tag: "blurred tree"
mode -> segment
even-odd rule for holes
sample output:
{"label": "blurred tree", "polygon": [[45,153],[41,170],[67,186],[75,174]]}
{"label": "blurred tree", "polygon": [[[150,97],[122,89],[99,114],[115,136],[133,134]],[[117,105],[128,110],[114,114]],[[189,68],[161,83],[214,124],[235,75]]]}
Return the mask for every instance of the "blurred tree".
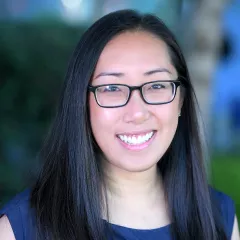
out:
{"label": "blurred tree", "polygon": [[106,1],[107,0],[94,0],[93,18],[92,20],[93,22],[97,20],[101,17],[102,17],[102,16],[104,12],[104,8]]}
{"label": "blurred tree", "polygon": [[[200,106],[202,116],[205,124],[205,128],[208,134],[211,120],[209,111],[210,111],[211,102],[210,91],[211,80],[221,48],[222,30],[222,16],[224,8],[228,0],[203,0],[199,1],[195,1],[195,6],[193,18],[193,21],[191,21],[192,26],[184,25],[190,28],[192,30],[190,39],[185,39],[187,43],[188,48],[184,47],[187,51],[187,56],[190,72],[196,91],[197,96]],[[208,139],[211,137],[207,135]]]}
{"label": "blurred tree", "polygon": [[9,11],[7,5],[7,0],[1,0],[0,3],[0,19],[6,19],[9,15]]}
{"label": "blurred tree", "polygon": [[177,29],[179,26],[179,20],[181,20],[181,14],[183,6],[183,0],[158,0],[156,6],[156,12],[155,12],[160,18],[164,20],[168,26],[169,27],[175,32],[179,29]]}
{"label": "blurred tree", "polygon": [[0,78],[1,82],[0,87],[0,148],[0,196],[9,196],[20,190],[25,186],[34,174],[33,170],[36,165],[36,155],[44,139],[52,117],[54,113],[64,76],[67,63],[72,51],[84,29],[83,27],[70,27],[57,22],[31,23],[24,23],[6,22],[0,24]]}

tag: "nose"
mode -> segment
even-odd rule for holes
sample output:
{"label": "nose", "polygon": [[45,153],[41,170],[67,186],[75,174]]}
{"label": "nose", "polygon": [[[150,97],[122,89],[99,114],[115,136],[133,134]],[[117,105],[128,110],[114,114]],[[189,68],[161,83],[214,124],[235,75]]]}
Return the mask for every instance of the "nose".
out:
{"label": "nose", "polygon": [[150,116],[150,113],[148,109],[148,105],[144,102],[140,94],[141,93],[137,91],[133,91],[130,99],[127,105],[125,106],[126,110],[125,114],[124,115],[124,120],[127,124],[128,123],[140,124],[148,120]]}

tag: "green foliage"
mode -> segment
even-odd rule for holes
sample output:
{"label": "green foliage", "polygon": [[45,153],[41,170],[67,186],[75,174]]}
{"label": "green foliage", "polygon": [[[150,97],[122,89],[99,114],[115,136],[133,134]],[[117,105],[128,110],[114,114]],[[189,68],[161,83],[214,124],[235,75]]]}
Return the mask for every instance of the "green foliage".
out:
{"label": "green foliage", "polygon": [[35,162],[35,157],[42,143],[51,119],[54,114],[68,61],[84,29],[83,27],[72,27],[56,22],[43,22],[27,23],[1,22],[0,27],[0,104],[0,177],[0,196],[9,196],[24,186],[30,178],[29,174]]}

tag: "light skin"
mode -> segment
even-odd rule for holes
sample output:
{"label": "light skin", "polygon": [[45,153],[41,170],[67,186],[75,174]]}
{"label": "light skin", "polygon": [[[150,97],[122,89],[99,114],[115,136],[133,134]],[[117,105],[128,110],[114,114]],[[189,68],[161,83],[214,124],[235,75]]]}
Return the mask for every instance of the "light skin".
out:
{"label": "light skin", "polygon": [[[181,101],[180,92],[178,88],[174,101],[168,104],[160,105],[149,105],[144,103],[138,91],[134,91],[127,105],[120,108],[102,108],[97,105],[93,94],[90,95],[90,114],[92,130],[96,140],[104,154],[103,164],[108,185],[108,193],[110,221],[116,224],[130,227],[143,229],[156,228],[169,224],[170,220],[167,211],[167,205],[164,199],[164,193],[161,178],[157,171],[157,163],[166,151],[172,141],[177,127],[179,115],[181,108]],[[140,85],[146,82],[161,80],[177,80],[177,71],[172,64],[167,49],[166,44],[158,38],[150,34],[143,32],[127,32],[116,37],[107,44],[100,57],[93,76],[92,85],[119,83],[130,85]],[[154,139],[148,147],[140,151],[133,151],[125,149],[120,143],[116,135],[123,133],[128,134],[139,133],[156,130]]]}
{"label": "light skin", "polygon": [[[143,102],[138,91],[134,91],[128,104],[124,107],[111,109],[103,108],[99,107],[94,98],[93,94],[90,95],[90,113],[93,132],[99,146],[107,157],[108,163],[107,167],[111,167],[111,171],[119,171],[113,175],[144,172],[144,175],[150,169],[156,167],[156,163],[164,153],[170,144],[176,130],[180,108],[180,95],[178,90],[175,99],[172,103],[163,105],[149,105]],[[175,80],[177,76],[176,70],[172,65],[164,42],[153,36],[149,37],[149,34],[140,32],[138,33],[125,33],[117,37],[108,43],[100,56],[93,78],[92,85],[106,84],[111,83],[121,83],[131,85],[140,85],[146,82],[158,80]],[[116,134],[125,133],[131,133],[135,131],[149,131],[151,130],[157,130],[158,132],[154,142],[149,147],[146,151],[136,152],[125,151],[116,141]],[[96,77],[103,73],[120,73],[119,76],[104,76]],[[154,72],[150,75],[145,74],[159,68],[168,70],[164,71]]]}
{"label": "light skin", "polygon": [[[94,94],[90,94],[90,114],[92,130],[96,140],[104,154],[103,162],[107,184],[107,191],[110,219],[112,223],[132,228],[143,229],[151,229],[161,227],[170,223],[161,178],[157,171],[157,163],[166,151],[170,144],[173,138],[177,127],[179,115],[181,108],[181,98],[179,88],[173,102],[163,105],[149,105],[144,103],[140,96],[140,92],[134,91],[128,104],[121,108],[110,109],[98,107],[93,95]],[[146,82],[158,80],[175,80],[177,77],[177,73],[171,62],[165,43],[156,37],[144,32],[136,32],[132,33],[128,32],[120,35],[115,38],[107,44],[100,57],[93,76],[92,85],[96,85],[110,83],[122,83],[130,85],[140,85]],[[116,137],[116,134],[123,133],[133,133],[153,130],[157,130],[154,140],[148,147],[140,151],[132,151],[124,148]],[[0,219],[0,239],[14,240],[15,238],[11,227],[7,217],[5,216]],[[237,220],[235,217],[233,232],[231,240],[239,240],[239,234]],[[107,76],[110,73],[119,73]],[[103,212],[103,218],[107,217]]]}

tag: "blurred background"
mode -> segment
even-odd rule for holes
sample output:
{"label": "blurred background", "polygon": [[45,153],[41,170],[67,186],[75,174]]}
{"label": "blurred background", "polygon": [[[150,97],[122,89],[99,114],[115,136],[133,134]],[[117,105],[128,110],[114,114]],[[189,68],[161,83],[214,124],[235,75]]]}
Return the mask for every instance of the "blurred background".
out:
{"label": "blurred background", "polygon": [[240,148],[240,33],[239,29],[240,21],[240,0],[234,0],[102,0],[0,0],[0,206],[18,192],[24,189],[31,181],[34,176],[37,162],[36,157],[41,147],[55,112],[68,61],[77,42],[86,28],[103,15],[115,10],[127,8],[133,8],[143,12],[151,12],[162,18],[175,34],[183,50],[187,60],[201,110],[201,117],[204,122],[204,129],[203,133],[206,137],[206,146],[210,154],[208,171],[210,183],[216,188],[230,195],[236,203],[238,217],[240,218]]}

